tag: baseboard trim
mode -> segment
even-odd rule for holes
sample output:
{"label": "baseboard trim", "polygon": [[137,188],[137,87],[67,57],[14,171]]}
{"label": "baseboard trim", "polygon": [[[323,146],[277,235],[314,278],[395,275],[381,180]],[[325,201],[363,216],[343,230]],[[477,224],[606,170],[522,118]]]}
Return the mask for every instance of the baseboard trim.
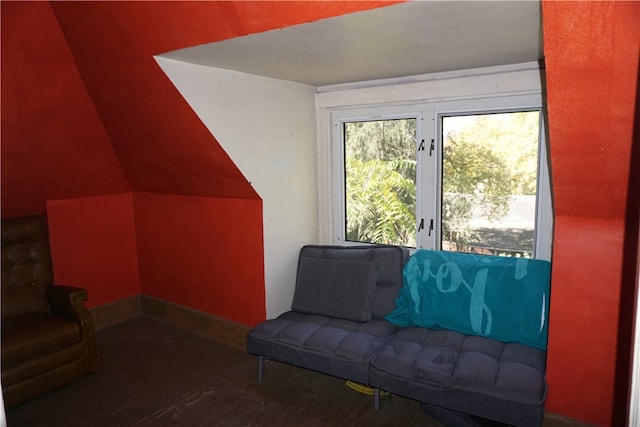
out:
{"label": "baseboard trim", "polygon": [[143,294],[140,294],[88,309],[93,317],[95,331],[100,330],[139,316],[147,316],[182,327],[197,335],[216,340],[242,351],[246,351],[246,336],[250,327],[218,317],[211,314]]}
{"label": "baseboard trim", "polygon": [[555,426],[562,427],[594,427],[593,425],[582,422],[559,414],[545,411],[543,426],[547,426],[551,427]]}
{"label": "baseboard trim", "polygon": [[185,328],[198,335],[206,338],[213,339],[240,350],[246,351],[247,345],[246,337],[250,327],[240,324],[191,308],[146,295],[141,295],[141,309],[144,314]]}
{"label": "baseboard trim", "polygon": [[141,295],[133,295],[135,296],[128,297],[99,306],[90,308],[89,311],[92,316],[95,330],[98,331],[113,326],[117,324],[141,315]]}

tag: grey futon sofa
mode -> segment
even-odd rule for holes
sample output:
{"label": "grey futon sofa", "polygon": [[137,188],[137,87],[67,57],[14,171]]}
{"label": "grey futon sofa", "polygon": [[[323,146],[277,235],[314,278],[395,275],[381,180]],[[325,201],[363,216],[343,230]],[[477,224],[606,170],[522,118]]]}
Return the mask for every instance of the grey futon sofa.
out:
{"label": "grey futon sofa", "polygon": [[379,409],[379,389],[422,402],[422,409],[448,426],[476,426],[479,417],[515,426],[541,426],[546,395],[545,366],[546,352],[542,349],[437,327],[401,327],[384,318],[392,318],[405,289],[405,296],[414,291],[403,288],[403,271],[410,257],[407,248],[392,246],[333,246],[307,245],[300,250],[292,309],[276,318],[261,322],[249,331],[247,339],[248,352],[258,356],[258,381],[262,384],[264,359],[271,359],[374,387],[374,408]]}

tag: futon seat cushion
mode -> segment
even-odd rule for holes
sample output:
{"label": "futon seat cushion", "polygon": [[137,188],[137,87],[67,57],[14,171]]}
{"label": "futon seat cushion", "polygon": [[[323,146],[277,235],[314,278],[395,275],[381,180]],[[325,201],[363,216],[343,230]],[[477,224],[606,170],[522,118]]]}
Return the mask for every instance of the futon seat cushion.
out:
{"label": "futon seat cushion", "polygon": [[3,367],[30,358],[43,352],[48,351],[81,341],[81,333],[78,323],[59,316],[36,312],[2,319],[2,343],[1,354]]}
{"label": "futon seat cushion", "polygon": [[540,425],[543,413],[543,405],[546,395],[545,368],[545,351],[514,343],[505,343],[488,338],[439,329],[435,330],[421,327],[406,327],[397,331],[386,345],[371,361],[370,384],[375,387],[421,401],[515,425]]}
{"label": "futon seat cushion", "polygon": [[251,330],[248,335],[248,352],[297,366],[362,383],[368,383],[368,374],[369,362],[376,352],[389,337],[396,327],[386,320],[374,320],[367,322],[358,322],[318,315],[301,313],[291,311],[283,314],[277,318],[263,322]]}

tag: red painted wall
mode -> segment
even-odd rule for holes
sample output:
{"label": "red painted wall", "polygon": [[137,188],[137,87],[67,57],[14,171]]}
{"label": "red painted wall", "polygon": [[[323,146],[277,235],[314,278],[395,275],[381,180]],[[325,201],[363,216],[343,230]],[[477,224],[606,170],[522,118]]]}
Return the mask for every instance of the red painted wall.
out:
{"label": "red painted wall", "polygon": [[616,358],[620,346],[618,331],[631,326],[618,323],[619,319],[626,204],[635,113],[640,45],[640,2],[567,2],[543,1],[543,20],[550,150],[552,165],[555,223],[548,363],[549,396],[546,409],[597,425],[611,425],[614,415],[614,398],[626,400],[626,390],[616,391]]}
{"label": "red painted wall", "polygon": [[[172,28],[182,28],[181,42],[187,43],[202,31],[190,20],[191,29],[178,12],[188,6],[178,2],[52,2],[51,6],[62,28],[88,92],[95,105],[127,177],[133,189],[142,191],[203,196],[257,198],[255,192],[223,150],[155,62],[152,56],[178,44],[171,37]],[[192,10],[193,16],[198,16],[197,10]],[[179,21],[172,25],[173,18]]]}
{"label": "red painted wall", "polygon": [[93,104],[87,93],[68,46],[48,3],[44,2],[1,2],[1,141],[2,146],[1,165],[1,189],[2,217],[13,217],[42,212],[48,199],[60,199],[102,194],[123,193],[131,190]]}
{"label": "red painted wall", "polygon": [[265,318],[265,301],[262,226],[261,218],[262,202],[256,199],[228,199],[165,195],[151,193],[135,192],[134,201],[142,293],[190,307],[250,326],[254,325]]}
{"label": "red painted wall", "polygon": [[[259,197],[156,64],[152,55],[180,48],[385,5],[382,1],[352,2],[242,2],[2,2],[2,217],[41,212],[47,200],[54,255],[54,267],[58,280],[89,287],[91,305],[97,305],[141,291],[251,325],[265,318],[263,261],[240,264],[228,256],[247,254],[262,261],[261,203]],[[121,203],[121,196],[103,199],[76,199],[89,196],[127,193],[131,190],[144,192],[133,206]],[[128,205],[139,229],[126,222]],[[96,272],[111,272],[102,280],[95,281]],[[240,288],[232,279],[238,275],[245,284]],[[171,263],[175,256],[184,257],[184,263]],[[225,261],[212,269],[211,259]],[[228,252],[220,254],[221,241]],[[180,219],[187,212],[189,220]]]}
{"label": "red painted wall", "polygon": [[238,2],[52,2],[51,6],[63,31],[89,93],[97,109],[132,188],[139,191],[234,198],[257,198],[256,193],[156,63],[153,55],[177,49],[263,31],[355,10],[383,6],[383,2],[289,2],[283,3],[242,1]]}
{"label": "red painted wall", "polygon": [[140,286],[135,228],[134,223],[132,193],[122,195],[114,195],[52,201],[47,202],[47,216],[50,232],[50,242],[56,283],[87,288],[89,298],[87,304],[90,308],[140,293]]}

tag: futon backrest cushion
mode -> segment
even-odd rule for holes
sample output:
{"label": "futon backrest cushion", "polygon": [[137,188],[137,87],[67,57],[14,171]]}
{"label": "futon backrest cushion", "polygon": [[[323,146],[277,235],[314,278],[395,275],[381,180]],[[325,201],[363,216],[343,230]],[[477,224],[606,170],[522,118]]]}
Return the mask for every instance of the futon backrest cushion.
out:
{"label": "futon backrest cushion", "polygon": [[331,317],[363,322],[371,320],[371,310],[373,297],[375,289],[376,273],[375,265],[369,261],[345,259],[318,258],[304,256],[299,259],[299,266],[295,292],[292,304],[292,311],[323,315]]}
{"label": "futon backrest cushion", "polygon": [[292,305],[292,311],[317,314],[357,321],[368,321],[372,319],[381,319],[395,308],[395,299],[402,283],[402,270],[408,258],[408,249],[399,247],[378,245],[362,246],[307,245],[302,248],[300,252],[296,282],[296,288]]}
{"label": "futon backrest cushion", "polygon": [[31,216],[21,218],[7,219],[2,219],[1,223],[2,257],[1,265],[2,271],[1,284],[2,318],[12,317],[21,314],[36,312],[50,312],[45,294],[45,287],[53,283],[52,266],[49,247],[47,227],[43,218],[38,216]]}

